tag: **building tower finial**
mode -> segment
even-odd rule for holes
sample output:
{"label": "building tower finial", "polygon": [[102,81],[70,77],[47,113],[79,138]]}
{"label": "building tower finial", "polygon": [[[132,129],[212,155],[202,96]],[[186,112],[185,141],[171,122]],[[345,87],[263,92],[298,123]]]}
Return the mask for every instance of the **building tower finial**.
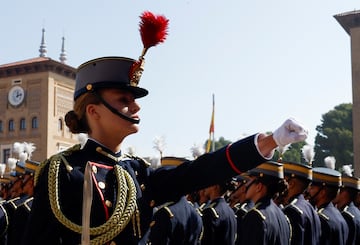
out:
{"label": "building tower finial", "polygon": [[66,38],[62,37],[62,45],[60,57],[59,60],[60,58],[61,63],[65,63],[67,59],[65,49],[64,47],[65,39]]}
{"label": "building tower finial", "polygon": [[39,56],[42,57],[46,57],[47,49],[46,49],[44,33],[45,33],[45,29],[43,27],[42,29],[42,36],[40,48],[39,50],[40,54]]}

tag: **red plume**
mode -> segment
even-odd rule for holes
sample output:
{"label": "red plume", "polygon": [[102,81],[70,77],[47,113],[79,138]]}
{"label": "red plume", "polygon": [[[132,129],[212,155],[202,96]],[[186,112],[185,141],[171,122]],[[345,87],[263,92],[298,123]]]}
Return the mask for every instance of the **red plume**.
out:
{"label": "red plume", "polygon": [[141,18],[140,27],[140,32],[142,41],[144,46],[144,50],[143,55],[144,55],[147,49],[160,43],[164,42],[168,33],[168,25],[169,21],[165,16],[161,15],[156,16],[152,13],[148,11],[146,11],[139,17]]}

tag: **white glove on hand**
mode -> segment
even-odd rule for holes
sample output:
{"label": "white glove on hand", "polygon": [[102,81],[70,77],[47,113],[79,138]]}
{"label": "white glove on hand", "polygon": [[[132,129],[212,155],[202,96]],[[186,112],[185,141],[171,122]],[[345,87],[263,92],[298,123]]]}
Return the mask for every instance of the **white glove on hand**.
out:
{"label": "white glove on hand", "polygon": [[285,121],[280,127],[273,132],[273,138],[277,145],[283,147],[289,144],[298,142],[303,141],[307,138],[308,134],[308,130],[307,130],[299,123],[295,120],[291,118]]}

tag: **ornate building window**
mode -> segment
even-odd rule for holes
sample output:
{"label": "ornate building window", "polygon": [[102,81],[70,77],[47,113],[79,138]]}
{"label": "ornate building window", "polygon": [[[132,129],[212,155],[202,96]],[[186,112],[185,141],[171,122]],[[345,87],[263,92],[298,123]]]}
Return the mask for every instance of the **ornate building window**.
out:
{"label": "ornate building window", "polygon": [[3,149],[2,160],[3,163],[6,163],[8,159],[11,155],[11,153],[10,149],[6,148],[8,149]]}
{"label": "ornate building window", "polygon": [[32,127],[32,129],[37,129],[38,127],[38,118],[37,117],[33,117],[31,121]]}
{"label": "ornate building window", "polygon": [[15,124],[13,119],[10,119],[9,122],[8,126],[8,130],[12,132],[13,131],[15,130]]}
{"label": "ornate building window", "polygon": [[20,121],[20,130],[22,131],[26,129],[26,122],[25,118],[21,118]]}

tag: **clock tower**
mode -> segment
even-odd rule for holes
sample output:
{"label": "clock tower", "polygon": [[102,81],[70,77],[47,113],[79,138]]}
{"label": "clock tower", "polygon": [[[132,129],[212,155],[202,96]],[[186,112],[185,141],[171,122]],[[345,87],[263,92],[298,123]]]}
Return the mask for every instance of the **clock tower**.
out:
{"label": "clock tower", "polygon": [[46,51],[43,37],[39,57],[7,64],[0,65],[0,163],[6,163],[7,159],[12,156],[13,146],[14,142],[24,142],[33,143],[36,148],[32,156],[32,160],[37,161],[42,161],[57,152],[65,149],[78,142],[77,135],[73,135],[65,126],[64,117],[66,113],[72,109],[76,69],[64,63],[65,59],[64,52],[59,56],[63,58],[59,62],[45,56]]}

